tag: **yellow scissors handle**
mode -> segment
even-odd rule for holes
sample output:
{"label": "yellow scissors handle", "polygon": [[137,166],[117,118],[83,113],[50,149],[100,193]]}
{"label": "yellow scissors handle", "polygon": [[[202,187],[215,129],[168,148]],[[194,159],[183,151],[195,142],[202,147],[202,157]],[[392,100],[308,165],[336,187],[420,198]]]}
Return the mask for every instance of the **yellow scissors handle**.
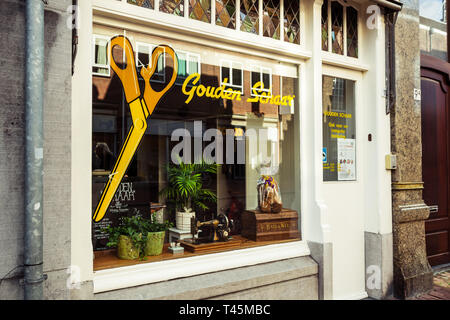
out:
{"label": "yellow scissors handle", "polygon": [[[117,190],[134,155],[147,128],[147,124],[146,120],[148,115],[148,111],[144,101],[140,97],[140,91],[135,64],[133,49],[129,40],[123,36],[117,36],[110,40],[108,51],[109,53],[111,67],[120,79],[124,89],[126,99],[129,105],[133,123],[114,167],[110,175],[94,214],[93,219],[96,222],[100,221],[104,216]],[[116,65],[112,52],[116,46],[122,47],[125,53],[127,66],[123,69]]]}
{"label": "yellow scissors handle", "polygon": [[[146,68],[141,68],[141,75],[145,82],[145,88],[143,97],[146,103],[148,110],[150,116],[155,108],[157,104],[168,90],[173,86],[176,80],[178,73],[178,60],[175,51],[170,47],[166,45],[160,45],[153,50],[151,58],[151,64]],[[159,91],[154,91],[151,86],[150,81],[151,78],[155,72],[157,67],[157,62],[160,55],[165,53],[170,55],[173,61],[173,69],[172,76],[169,82],[163,90]]]}

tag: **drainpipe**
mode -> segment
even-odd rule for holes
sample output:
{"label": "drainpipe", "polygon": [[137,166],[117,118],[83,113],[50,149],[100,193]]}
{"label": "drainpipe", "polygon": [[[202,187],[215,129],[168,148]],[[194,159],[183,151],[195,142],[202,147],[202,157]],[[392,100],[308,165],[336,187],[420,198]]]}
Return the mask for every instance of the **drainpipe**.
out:
{"label": "drainpipe", "polygon": [[395,61],[395,25],[398,15],[398,11],[389,8],[385,8],[385,37],[386,59],[386,114],[389,114],[394,108],[396,100],[396,92]]}
{"label": "drainpipe", "polygon": [[44,279],[43,272],[43,106],[44,84],[44,0],[26,0],[26,20],[25,97],[25,202],[24,270],[24,300],[43,300],[43,283]]}

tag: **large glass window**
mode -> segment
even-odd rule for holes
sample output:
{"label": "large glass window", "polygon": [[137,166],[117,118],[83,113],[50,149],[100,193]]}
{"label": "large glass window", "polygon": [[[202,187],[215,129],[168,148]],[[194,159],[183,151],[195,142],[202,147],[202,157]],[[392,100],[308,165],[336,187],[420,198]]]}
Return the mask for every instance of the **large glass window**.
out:
{"label": "large glass window", "polygon": [[[289,223],[276,221],[264,227],[267,232],[274,234],[287,226],[295,228],[289,231],[291,242],[300,239],[300,175],[298,66],[278,61],[185,43],[177,41],[175,49],[178,59],[177,81],[158,102],[154,110],[146,119],[147,126],[103,219],[93,223],[93,245],[96,252],[94,263],[96,270],[115,265],[116,248],[107,245],[110,235],[103,228],[122,224],[124,217],[139,216],[148,220],[151,211],[162,209],[161,219],[170,221],[175,225],[165,233],[163,252],[155,256],[146,257],[148,262],[184,257],[223,250],[232,250],[280,242],[278,237],[256,239],[245,232],[249,222],[241,217],[258,208],[262,194],[256,189],[263,176],[271,176],[278,185],[278,193],[281,197],[283,210],[277,217],[290,217]],[[121,150],[130,139],[130,130],[146,127],[134,118],[135,113],[151,104],[129,100],[122,83],[134,80],[115,73],[113,68],[109,77],[93,74],[92,191],[92,206],[95,211],[109,181],[116,175],[116,165],[123,157]],[[171,170],[179,170],[176,176],[182,177],[186,172],[182,165],[203,161],[217,165],[215,171],[197,168],[203,189],[215,196],[200,200],[196,198],[182,206],[172,192],[166,192],[171,185]],[[186,246],[183,254],[174,256],[169,248],[174,241],[192,241],[191,224],[182,233],[178,227],[177,212],[184,211],[184,206],[189,206],[202,231],[195,236],[206,245],[219,243],[219,249],[214,248],[194,253]],[[151,66],[152,54],[159,44],[171,44],[170,39],[162,39],[147,35],[139,35],[140,42],[130,42],[135,50],[137,74],[145,67]],[[170,83],[175,67],[174,62],[167,50],[157,61],[155,72],[158,81],[149,81],[154,92],[161,92]],[[231,222],[228,242],[214,241],[215,224],[210,222],[224,216]],[[113,59],[125,71],[129,63],[120,48],[113,47]],[[137,76],[141,97],[148,86],[143,77]],[[263,185],[274,187],[273,180],[266,179]],[[116,265],[128,265],[123,261]]]}
{"label": "large glass window", "polygon": [[354,86],[354,81],[328,76],[323,76],[323,181],[333,181],[356,180],[356,142]]}

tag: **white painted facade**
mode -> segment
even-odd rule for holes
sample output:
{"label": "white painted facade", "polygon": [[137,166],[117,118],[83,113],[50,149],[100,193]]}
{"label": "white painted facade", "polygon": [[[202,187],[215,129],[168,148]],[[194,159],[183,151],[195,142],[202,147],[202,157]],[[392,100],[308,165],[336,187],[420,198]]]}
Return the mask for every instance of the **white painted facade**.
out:
{"label": "white painted facade", "polygon": [[[390,117],[386,113],[384,93],[385,85],[385,41],[383,16],[376,16],[378,28],[371,30],[366,27],[366,7],[372,3],[356,1],[360,7],[358,18],[359,59],[321,51],[321,0],[301,0],[301,44],[297,45],[211,25],[184,17],[173,16],[129,4],[125,1],[101,0],[84,1],[79,1],[80,28],[78,32],[78,52],[72,86],[72,224],[72,264],[81,267],[80,281],[93,281],[95,293],[227,269],[302,256],[311,254],[307,243],[331,244],[332,250],[331,264],[332,278],[331,291],[327,297],[334,299],[360,299],[366,297],[365,233],[392,234],[391,185],[390,172],[385,169],[385,155],[390,153]],[[92,46],[93,24],[115,28],[119,22],[120,28],[198,44],[239,53],[275,59],[298,66],[300,97],[300,175],[295,177],[301,186],[301,211],[302,241],[146,264],[94,272],[91,236],[92,206],[91,196],[92,112]],[[323,182],[322,153],[322,74],[355,80],[357,181]],[[372,134],[372,142],[368,141],[368,134]],[[392,251],[384,253],[392,256]]]}

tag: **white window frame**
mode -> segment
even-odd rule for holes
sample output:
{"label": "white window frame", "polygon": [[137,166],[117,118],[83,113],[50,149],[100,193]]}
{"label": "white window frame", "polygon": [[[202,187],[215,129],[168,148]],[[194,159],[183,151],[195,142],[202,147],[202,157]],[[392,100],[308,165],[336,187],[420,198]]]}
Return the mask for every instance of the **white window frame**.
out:
{"label": "white window frame", "polygon": [[262,97],[262,95],[254,94],[253,92],[253,88],[254,84],[252,82],[252,78],[251,73],[255,72],[259,72],[260,74],[260,81],[263,82],[263,74],[268,72],[269,76],[269,81],[270,83],[269,88],[260,89],[258,90],[270,94],[264,97],[272,97],[272,78],[273,76],[272,69],[267,67],[257,66],[252,66],[250,76],[250,83],[251,87],[250,92],[252,97]]}
{"label": "white window frame", "polygon": [[[238,62],[226,59],[222,59],[220,63],[220,86],[221,86],[225,83],[223,82],[222,69],[223,67],[227,67],[225,63],[229,64],[230,74],[230,76],[227,83],[226,84],[227,87],[232,87],[232,89],[238,89],[241,94],[244,94],[244,81],[243,64],[240,62]],[[241,85],[237,85],[233,83],[233,69],[240,70],[241,74]],[[223,91],[226,92],[230,92],[230,88]],[[234,66],[239,65],[239,67],[234,68],[236,67]]]}
{"label": "white window frame", "polygon": [[[95,63],[95,58],[96,60],[95,53],[95,48],[97,41],[97,39],[106,40],[107,44],[110,40],[110,37],[102,35],[94,34],[93,34],[92,55],[92,75],[104,77],[110,77],[111,73],[111,70],[109,60],[109,55],[107,51],[106,53],[106,57],[107,61],[106,64],[99,64]],[[103,68],[107,70],[107,74],[100,73],[96,72],[93,71],[93,68]]]}
{"label": "white window frame", "polygon": [[191,70],[190,72],[189,59],[191,57],[196,57],[197,59],[197,74],[198,72],[201,76],[201,58],[200,54],[186,51],[182,50],[175,50],[178,59],[180,60],[178,56],[178,54],[185,54],[186,56],[186,72],[187,76],[185,76],[177,75],[177,78],[183,79],[183,83],[179,83],[175,82],[175,85],[183,85],[184,80],[186,80],[188,76],[192,74]]}
{"label": "white window frame", "polygon": [[[152,60],[152,53],[154,49],[157,45],[141,42],[136,42],[136,49],[135,56],[136,54],[135,60],[136,64],[136,68],[145,67],[138,59],[140,51],[139,52],[140,47],[144,47],[148,49],[149,55],[149,65],[151,64]],[[155,70],[155,75],[161,76],[164,80],[158,80],[152,79],[149,81],[161,83],[165,83],[166,79],[165,75],[165,71],[161,72],[163,73],[158,73],[156,69]],[[165,62],[165,58],[162,59],[163,65],[163,70],[165,70],[166,65]]]}

